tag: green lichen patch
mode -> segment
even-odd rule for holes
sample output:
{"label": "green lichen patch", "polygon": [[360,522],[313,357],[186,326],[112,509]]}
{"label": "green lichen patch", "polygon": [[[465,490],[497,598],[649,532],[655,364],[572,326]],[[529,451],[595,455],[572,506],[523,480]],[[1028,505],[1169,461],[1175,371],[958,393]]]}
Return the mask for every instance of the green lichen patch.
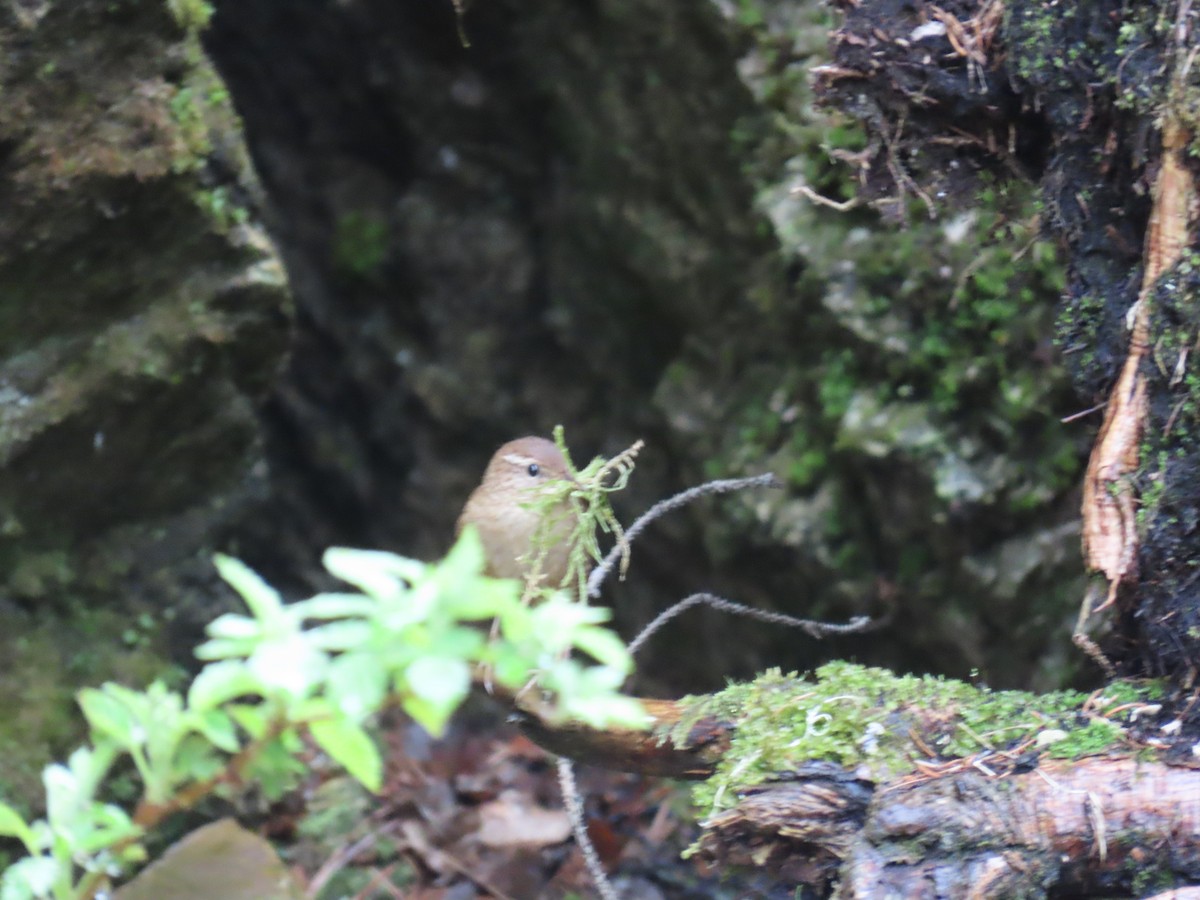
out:
{"label": "green lichen patch", "polygon": [[1162,686],[1155,682],[1114,684],[1092,696],[1068,690],[1040,695],[1017,691],[1000,691],[934,676],[901,675],[845,662],[833,662],[817,669],[809,679],[782,675],[777,671],[695,702],[672,736],[680,741],[698,718],[708,716],[735,723],[732,741],[712,777],[695,788],[694,798],[701,809],[715,811],[731,805],[742,790],[767,780],[778,780],[814,761],[832,762],[869,781],[881,781],[919,770],[920,764],[937,765],[956,760],[976,760],[988,770],[1008,771],[1019,761],[1032,765],[1036,754],[1067,760],[1124,746],[1128,723],[1162,697]]}

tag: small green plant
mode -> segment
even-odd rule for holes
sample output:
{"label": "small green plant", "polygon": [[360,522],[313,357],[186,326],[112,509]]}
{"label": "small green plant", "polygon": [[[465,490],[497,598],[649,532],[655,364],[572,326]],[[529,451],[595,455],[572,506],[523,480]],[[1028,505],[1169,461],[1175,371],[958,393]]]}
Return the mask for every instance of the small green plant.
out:
{"label": "small green plant", "polygon": [[[534,680],[549,696],[548,715],[600,724],[645,722],[640,705],[617,692],[633,663],[621,640],[602,626],[609,612],[577,603],[564,592],[550,592],[538,605],[523,604],[518,583],[482,577],[483,551],[477,535],[469,528],[444,560],[432,565],[377,551],[331,549],[324,555],[325,568],[357,590],[325,593],[290,604],[248,567],[230,557],[217,557],[218,570],[247,603],[249,615],[225,614],[208,625],[209,640],[196,651],[207,663],[183,695],[158,682],[141,692],[113,683],[80,692],[79,701],[90,728],[89,743],[45,770],[46,815],[30,823],[11,806],[0,802],[0,835],[18,839],[27,852],[0,877],[2,900],[81,900],[94,897],[146,858],[144,838],[167,817],[211,795],[252,780],[269,796],[277,796],[295,781],[304,733],[367,788],[379,790],[384,764],[365,724],[387,701],[395,702],[432,733],[440,733],[469,690],[475,666],[487,666],[494,682],[514,691]],[[142,788],[134,813],[106,801],[105,783],[118,761],[130,760]],[[500,624],[493,639],[468,623],[495,619]],[[578,648],[597,662],[588,666],[569,654]]]}

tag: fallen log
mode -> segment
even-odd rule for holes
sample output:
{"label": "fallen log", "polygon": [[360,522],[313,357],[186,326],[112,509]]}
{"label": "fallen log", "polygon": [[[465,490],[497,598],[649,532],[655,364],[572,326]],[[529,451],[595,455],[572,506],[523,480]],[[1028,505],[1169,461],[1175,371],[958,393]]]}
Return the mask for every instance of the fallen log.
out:
{"label": "fallen log", "polygon": [[543,718],[532,691],[514,699],[522,730],[546,748],[587,764],[698,780],[693,791],[704,829],[695,851],[716,864],[750,866],[771,871],[785,887],[807,887],[845,897],[984,897],[1109,892],[1143,895],[1148,890],[1200,882],[1200,759],[1181,742],[1178,706],[1161,681],[1119,681],[1091,694],[1002,692],[934,677],[901,676],[844,663],[833,663],[806,678],[771,673],[711,696],[647,702],[650,730],[598,730]]}

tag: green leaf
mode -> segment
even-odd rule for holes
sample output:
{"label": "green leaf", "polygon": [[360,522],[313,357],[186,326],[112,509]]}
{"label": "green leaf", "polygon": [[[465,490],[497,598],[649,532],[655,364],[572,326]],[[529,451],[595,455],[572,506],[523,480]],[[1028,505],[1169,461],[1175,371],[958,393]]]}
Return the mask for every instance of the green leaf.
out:
{"label": "green leaf", "polygon": [[0,900],[27,900],[52,896],[56,884],[64,873],[58,861],[48,856],[38,856],[23,858],[5,870],[0,886]]}
{"label": "green leaf", "polygon": [[386,552],[345,548],[329,548],[323,556],[323,563],[328,571],[340,579],[359,588],[367,595],[378,599],[391,600],[403,594],[406,588],[404,582],[413,582],[423,578],[426,568],[425,564]]}
{"label": "green leaf", "polygon": [[368,617],[377,609],[377,602],[361,594],[329,592],[315,595],[313,597],[290,604],[289,609],[307,619],[331,619],[347,617]]}
{"label": "green leaf", "polygon": [[491,647],[488,656],[496,682],[508,688],[515,689],[522,687],[531,677],[536,665],[527,655],[508,645],[496,644]]}
{"label": "green leaf", "polygon": [[294,729],[284,732],[274,739],[266,742],[251,762],[247,770],[246,779],[257,784],[266,798],[270,800],[277,800],[296,785],[299,777],[307,771],[305,764],[297,759],[297,753],[303,747]]}
{"label": "green leaf", "polygon": [[387,690],[387,674],[377,659],[372,655],[364,653],[347,653],[331,661],[326,678],[329,700],[342,714],[352,721],[359,721],[382,706]]}
{"label": "green leaf", "polygon": [[335,717],[311,722],[308,729],[318,745],[365,787],[373,792],[378,792],[382,786],[382,761],[375,743],[359,725],[343,717]]}
{"label": "green leaf", "polygon": [[255,705],[235,704],[225,708],[237,724],[242,727],[252,739],[260,739],[266,734],[268,725],[268,716],[263,707]]}
{"label": "green leaf", "polygon": [[188,708],[194,711],[204,711],[218,706],[236,697],[251,695],[262,695],[263,685],[250,671],[246,664],[239,660],[225,660],[206,665],[192,682],[188,694]]}
{"label": "green leaf", "polygon": [[477,528],[473,525],[468,525],[437,568],[458,574],[477,576],[483,572],[485,557],[482,541]]}
{"label": "green leaf", "polygon": [[452,709],[443,705],[430,703],[415,695],[410,694],[404,698],[402,705],[406,713],[430,734],[436,737],[441,736],[449,719]]}
{"label": "green leaf", "polygon": [[227,760],[207,738],[198,733],[190,733],[179,743],[172,763],[174,770],[182,780],[200,782],[216,776],[226,768]]}
{"label": "green leaf", "polygon": [[617,669],[627,674],[633,670],[633,659],[623,641],[613,632],[608,629],[584,626],[578,629],[573,636],[573,642],[576,647],[585,652],[604,665]]}
{"label": "green leaf", "polygon": [[129,747],[143,742],[144,734],[136,740],[134,733],[136,722],[131,710],[108,692],[91,688],[85,688],[80,691],[77,699],[91,728],[97,733],[110,737],[123,747]]}
{"label": "green leaf", "polygon": [[283,607],[282,600],[278,592],[267,584],[259,575],[239,560],[218,553],[214,558],[214,562],[222,578],[240,594],[255,617],[266,626],[277,626],[283,616]]}
{"label": "green leaf", "polygon": [[542,674],[539,683],[556,694],[559,717],[578,720],[598,728],[613,724],[639,728],[647,726],[650,721],[640,704],[634,699],[618,693],[626,674],[620,670],[605,666],[583,666],[573,659],[555,660]]}
{"label": "green leaf", "polygon": [[91,820],[86,831],[80,834],[76,847],[82,854],[93,855],[125,840],[135,840],[142,836],[143,832],[121,808],[110,804],[94,804],[89,811]]}
{"label": "green leaf", "polygon": [[0,802],[0,835],[18,838],[30,853],[34,853],[37,849],[32,830],[16,810],[7,804]]}
{"label": "green leaf", "polygon": [[259,622],[252,618],[243,615],[232,613],[225,613],[207,625],[206,631],[211,637],[232,640],[250,640],[260,637],[262,633],[262,628]]}
{"label": "green leaf", "polygon": [[515,580],[477,577],[462,589],[447,595],[445,599],[445,608],[458,619],[470,621],[488,619],[498,616],[514,608],[520,609],[521,584]]}
{"label": "green leaf", "polygon": [[[436,652],[437,656],[450,657],[462,660],[471,660],[481,658],[487,643],[486,635],[477,628],[458,626],[450,627],[436,635],[436,639],[428,649]],[[430,653],[423,653],[421,655],[436,655]]]}
{"label": "green leaf", "polygon": [[369,622],[351,620],[349,621],[337,621],[311,628],[305,632],[311,642],[316,646],[328,651],[342,651],[358,649],[369,642],[375,631]]}
{"label": "green leaf", "polygon": [[[468,526],[441,562],[430,568],[430,580],[434,582],[439,596],[448,608],[456,599],[471,597],[482,580],[481,575],[484,564],[484,553],[481,539],[475,526]],[[490,612],[485,611],[482,616],[490,616]]]}
{"label": "green leaf", "polygon": [[559,592],[532,610],[533,623],[532,630],[541,647],[548,652],[558,653],[573,646],[577,634],[587,626],[602,624],[612,616],[607,608],[589,606],[570,599],[563,593]]}
{"label": "green leaf", "polygon": [[209,709],[201,711],[193,711],[191,719],[192,726],[212,744],[221,750],[230,753],[236,752],[240,746],[233,720],[225,711],[218,709]]}
{"label": "green leaf", "polygon": [[428,656],[417,659],[407,668],[406,677],[412,692],[435,706],[448,707],[451,712],[468,693],[470,684],[470,667],[462,659],[446,656]]}
{"label": "green leaf", "polygon": [[81,746],[75,749],[68,757],[67,768],[76,785],[76,790],[90,797],[95,792],[116,758],[121,753],[114,741],[100,740],[92,747]]}
{"label": "green leaf", "polygon": [[426,580],[415,584],[412,590],[407,592],[393,602],[385,604],[377,620],[384,629],[398,636],[412,625],[426,623],[442,599],[439,586],[432,581]]}
{"label": "green leaf", "polygon": [[43,769],[43,783],[45,788],[47,805],[47,819],[55,829],[73,829],[77,822],[78,814],[90,797],[84,795],[76,775],[66,766],[54,762]]}
{"label": "green leaf", "polygon": [[516,643],[522,643],[534,637],[535,633],[535,624],[532,610],[523,604],[517,603],[501,611],[499,615],[502,634],[507,640]]}
{"label": "green leaf", "polygon": [[248,670],[268,689],[277,689],[293,699],[303,699],[324,678],[328,656],[310,643],[303,633],[298,632],[261,643],[247,662]]}

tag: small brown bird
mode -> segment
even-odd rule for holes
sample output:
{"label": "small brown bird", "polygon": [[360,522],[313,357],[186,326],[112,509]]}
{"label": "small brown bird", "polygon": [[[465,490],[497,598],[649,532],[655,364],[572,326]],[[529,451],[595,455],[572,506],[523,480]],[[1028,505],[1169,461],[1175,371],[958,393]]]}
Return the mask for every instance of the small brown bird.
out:
{"label": "small brown bird", "polygon": [[[552,482],[570,480],[566,460],[553,442],[541,437],[527,436],[506,443],[495,452],[486,469],[481,483],[469,497],[456,525],[456,535],[469,523],[477,528],[486,554],[485,573],[491,576],[527,580],[537,552],[533,544],[541,522],[540,512],[530,507]],[[555,589],[567,579],[570,550],[569,537],[576,521],[565,495],[562,502],[546,513],[545,554],[541,561],[541,584]]]}

